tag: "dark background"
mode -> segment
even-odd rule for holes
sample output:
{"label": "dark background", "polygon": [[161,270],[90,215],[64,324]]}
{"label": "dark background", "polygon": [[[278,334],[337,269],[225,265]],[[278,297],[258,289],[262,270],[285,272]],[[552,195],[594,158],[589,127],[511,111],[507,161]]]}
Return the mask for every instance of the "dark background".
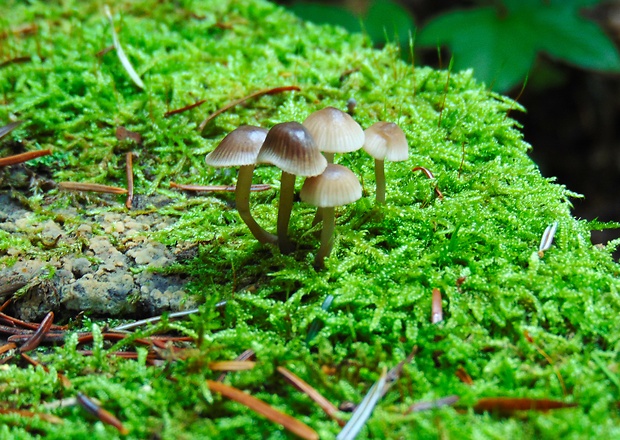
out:
{"label": "dark background", "polygon": [[[523,124],[524,139],[534,147],[530,155],[539,166],[543,175],[547,177],[557,177],[557,182],[585,197],[573,200],[573,214],[579,218],[607,221],[620,221],[620,198],[617,191],[620,186],[620,75],[583,70],[554,60],[544,55],[540,55],[530,76],[530,80],[520,96],[521,87],[504,93],[517,100],[527,109],[527,113],[512,112],[511,116]],[[431,18],[440,13],[457,8],[475,7],[481,2],[469,1],[401,0],[400,4],[409,10],[417,27],[421,28]],[[587,17],[596,21],[620,48],[620,1],[616,0],[584,11]],[[322,2],[322,4],[343,6],[358,14],[364,14],[368,5],[368,0],[345,0],[337,2]],[[416,64],[439,67],[439,58],[436,50],[425,51],[416,49]],[[620,237],[620,230],[616,229],[592,232],[592,243],[605,243],[611,239]],[[290,6],[294,1],[280,0],[283,5]],[[445,51],[444,66],[449,54]]]}

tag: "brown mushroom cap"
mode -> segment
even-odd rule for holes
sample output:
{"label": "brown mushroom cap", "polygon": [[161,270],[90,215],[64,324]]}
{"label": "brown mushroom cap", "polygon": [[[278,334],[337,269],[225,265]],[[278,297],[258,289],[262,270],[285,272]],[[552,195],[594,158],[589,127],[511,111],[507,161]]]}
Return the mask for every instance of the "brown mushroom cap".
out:
{"label": "brown mushroom cap", "polygon": [[214,150],[206,156],[205,161],[208,165],[215,167],[223,167],[242,166],[255,164],[258,153],[267,135],[267,130],[263,128],[249,125],[242,125],[237,128],[224,137],[224,138]]}
{"label": "brown mushroom cap", "polygon": [[365,130],[365,137],[364,150],[373,157],[378,160],[399,161],[407,160],[409,155],[409,147],[404,132],[397,124],[390,122],[377,122]]}
{"label": "brown mushroom cap", "polygon": [[320,150],[329,153],[345,153],[354,151],[360,149],[364,143],[364,132],[360,125],[348,114],[340,110],[333,107],[326,107],[309,115],[303,123],[315,140]]}
{"label": "brown mushroom cap", "polygon": [[301,200],[311,205],[323,208],[328,207],[342,206],[353,202],[361,198],[362,194],[362,189],[358,179],[354,173],[344,166],[333,164],[329,164],[321,175],[307,178],[304,183],[300,193]]}
{"label": "brown mushroom cap", "polygon": [[315,176],[321,174],[327,166],[327,162],[324,156],[320,152],[314,140],[305,127],[297,122],[285,122],[273,126],[268,132],[262,147],[258,154],[257,161],[261,163],[269,163],[276,166],[285,172],[291,174],[298,176]]}

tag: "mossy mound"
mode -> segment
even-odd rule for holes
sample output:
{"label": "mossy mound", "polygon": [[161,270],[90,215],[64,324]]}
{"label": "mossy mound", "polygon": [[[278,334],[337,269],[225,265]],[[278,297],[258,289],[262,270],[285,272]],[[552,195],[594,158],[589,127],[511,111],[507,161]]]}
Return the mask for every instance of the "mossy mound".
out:
{"label": "mossy mound", "polygon": [[[124,152],[134,149],[137,194],[162,194],[175,200],[160,212],[179,218],[173,227],[149,235],[167,245],[185,241],[201,244],[196,257],[171,269],[190,276],[188,289],[204,303],[200,313],[188,320],[158,325],[157,330],[173,329],[197,338],[197,350],[186,359],[170,360],[160,367],[147,367],[144,348],[137,361],[106,357],[109,347],[96,336],[91,357],[79,354],[75,334],[63,346],[37,356],[51,367],[50,372],[12,362],[0,370],[2,408],[20,408],[62,416],[62,426],[13,414],[0,415],[2,438],[113,438],[118,432],[86,416],[80,407],[45,409],[44,404],[81,391],[100,400],[131,431],[127,438],[284,438],[283,430],[245,407],[211,394],[204,380],[218,377],[208,366],[210,361],[232,359],[248,348],[256,351],[256,368],[228,375],[226,381],[299,418],[328,439],[341,429],[304,395],[284,382],[275,367],[284,364],[333,402],[359,402],[384,369],[397,365],[417,346],[418,353],[377,407],[359,438],[618,438],[620,279],[610,250],[590,244],[589,230],[602,225],[577,220],[570,215],[570,192],[542,176],[527,155],[529,148],[508,112],[520,107],[473,80],[471,72],[453,73],[405,65],[394,46],[376,52],[362,37],[301,22],[281,9],[263,1],[117,2],[113,12],[120,41],[147,88],[136,88],[113,51],[99,53],[112,43],[111,30],[100,3],[71,1],[27,4],[10,0],[0,21],[0,122],[18,119],[27,121],[0,144],[0,157],[21,149],[53,148],[54,155],[34,161],[31,168],[54,179],[125,185]],[[311,267],[317,244],[311,231],[313,208],[297,203],[291,227],[300,248],[285,257],[273,248],[257,244],[229,204],[232,195],[193,197],[168,189],[168,183],[232,184],[235,174],[204,167],[204,156],[231,130],[244,123],[269,127],[288,120],[301,121],[311,112],[328,105],[343,108],[350,97],[357,99],[355,118],[364,128],[381,119],[401,124],[412,148],[409,161],[387,165],[387,205],[375,207],[373,161],[361,151],[336,159],[361,177],[365,197],[338,212],[335,249],[322,272]],[[505,418],[471,409],[479,398],[499,396],[555,399],[578,404],[575,408],[520,414]],[[299,91],[264,96],[235,107],[212,120],[201,134],[196,127],[209,113],[258,89],[297,84]],[[28,195],[37,216],[53,216],[54,209],[79,202],[63,192],[34,190]],[[253,215],[268,229],[275,227],[278,194],[275,190],[252,195]],[[411,404],[448,395],[460,395],[461,413],[451,407],[404,414]],[[46,253],[29,240],[0,234],[0,251],[20,245],[25,256]],[[536,252],[544,229],[555,221],[559,224],[553,247],[540,258]],[[443,292],[444,322],[430,324],[432,289]],[[258,167],[254,182],[277,184],[279,173],[271,167]],[[141,145],[115,139],[119,125],[142,135]],[[166,118],[165,113],[205,98],[204,105]],[[411,169],[423,165],[434,172],[436,182]],[[56,371],[69,376],[73,387],[64,390]],[[471,386],[458,379],[457,370],[472,376]],[[328,311],[320,308],[328,294],[335,298]],[[97,210],[124,210],[120,203]],[[435,184],[444,194],[443,200],[434,193]],[[15,261],[4,254],[2,264]]]}

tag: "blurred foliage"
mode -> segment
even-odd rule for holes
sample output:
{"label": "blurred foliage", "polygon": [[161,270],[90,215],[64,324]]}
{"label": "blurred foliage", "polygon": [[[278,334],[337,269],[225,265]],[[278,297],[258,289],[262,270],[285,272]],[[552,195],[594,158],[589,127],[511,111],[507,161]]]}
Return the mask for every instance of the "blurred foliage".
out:
{"label": "blurred foliage", "polygon": [[[454,67],[457,71],[473,67],[476,77],[497,91],[507,91],[523,82],[535,65],[539,53],[544,53],[553,58],[581,68],[610,72],[620,72],[620,56],[613,42],[598,24],[582,15],[582,9],[600,4],[602,0],[505,0],[499,1],[481,0],[476,7],[468,9],[455,9],[433,17],[421,29],[416,43],[423,47],[448,47],[454,59]],[[409,35],[415,27],[412,15],[400,5],[391,1],[373,0],[364,17],[357,17],[353,12],[338,6],[313,3],[295,3],[290,9],[306,20],[343,26],[353,32],[365,31],[374,44],[382,45],[392,34],[401,46],[407,46]]]}

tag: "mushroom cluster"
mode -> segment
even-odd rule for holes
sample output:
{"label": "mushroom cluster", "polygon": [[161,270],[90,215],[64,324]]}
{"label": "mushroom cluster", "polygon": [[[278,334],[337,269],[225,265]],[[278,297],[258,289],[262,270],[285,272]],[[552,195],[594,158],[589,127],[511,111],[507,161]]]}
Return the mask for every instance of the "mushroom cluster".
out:
{"label": "mushroom cluster", "polygon": [[[384,160],[398,161],[408,159],[408,147],[404,132],[396,124],[389,122],[377,122],[364,131],[350,115],[333,107],[327,107],[309,115],[303,123],[287,122],[276,124],[269,130],[259,127],[244,125],[230,132],[206,158],[206,164],[216,167],[240,167],[235,194],[236,205],[240,216],[256,239],[263,244],[277,244],[282,254],[294,252],[296,246],[289,236],[289,224],[294,202],[295,181],[297,176],[306,177],[299,195],[302,201],[318,208],[313,224],[323,221],[320,246],[315,258],[315,267],[322,268],[333,247],[333,234],[335,226],[335,207],[351,203],[361,198],[362,188],[358,179],[352,171],[341,165],[334,164],[334,153],[344,154],[362,148],[375,158],[376,198],[378,204],[385,203]],[[259,225],[251,214],[249,202],[253,171],[256,165],[261,163],[274,165],[282,171],[276,234],[272,234]]]}

